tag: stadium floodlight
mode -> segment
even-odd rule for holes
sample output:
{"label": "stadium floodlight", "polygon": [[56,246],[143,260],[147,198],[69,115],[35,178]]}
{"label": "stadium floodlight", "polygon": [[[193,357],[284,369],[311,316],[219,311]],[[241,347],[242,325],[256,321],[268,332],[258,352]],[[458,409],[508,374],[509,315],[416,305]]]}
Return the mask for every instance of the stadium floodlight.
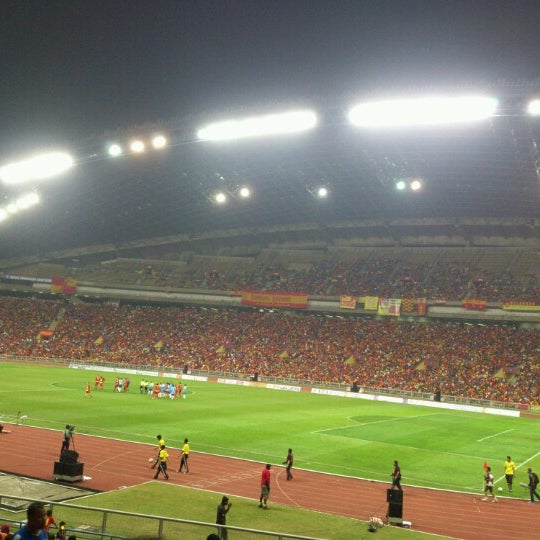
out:
{"label": "stadium floodlight", "polygon": [[410,184],[410,188],[412,191],[416,191],[420,190],[422,186],[422,182],[420,180],[416,179],[413,179]]}
{"label": "stadium floodlight", "polygon": [[238,191],[238,196],[239,194],[240,198],[249,198],[251,194],[251,193],[250,189],[246,186],[242,186]]}
{"label": "stadium floodlight", "polygon": [[218,204],[223,204],[227,201],[227,197],[225,193],[223,192],[218,192],[214,194],[213,200]]}
{"label": "stadium floodlight", "polygon": [[18,205],[14,202],[13,203],[9,203],[6,207],[6,210],[8,214],[16,214],[19,210],[20,209]]}
{"label": "stadium floodlight", "polygon": [[397,191],[406,191],[406,190],[415,192],[421,190],[423,183],[422,178],[406,177],[404,178],[398,178],[394,180],[394,186]]}
{"label": "stadium floodlight", "polygon": [[453,124],[483,120],[493,116],[497,109],[498,103],[497,99],[489,97],[473,96],[471,97],[463,97],[445,98],[439,97],[362,103],[353,107],[349,112],[348,117],[351,123],[359,127],[395,127],[418,126],[430,126],[442,124]]}
{"label": "stadium floodlight", "polygon": [[527,109],[528,114],[532,116],[540,116],[540,99],[534,99],[529,102]]}
{"label": "stadium floodlight", "polygon": [[130,150],[134,153],[142,153],[145,149],[145,145],[143,141],[139,140],[135,140],[131,142],[130,146]]}
{"label": "stadium floodlight", "polygon": [[108,149],[108,154],[112,157],[117,157],[121,155],[122,155],[123,151],[121,146],[120,145],[115,143],[116,144],[111,144]]}
{"label": "stadium floodlight", "polygon": [[283,113],[266,115],[234,120],[236,119],[213,123],[198,130],[197,135],[198,139],[212,141],[221,141],[261,136],[296,133],[314,128],[317,124],[317,115],[312,111],[305,110],[301,111],[292,111]]}
{"label": "stadium floodlight", "polygon": [[164,148],[167,144],[167,139],[162,135],[157,135],[153,137],[152,141],[152,145],[154,149],[159,149],[157,150]]}
{"label": "stadium floodlight", "polygon": [[40,198],[37,192],[31,192],[23,196],[16,200],[15,204],[19,209],[23,210],[31,207],[40,202]]}
{"label": "stadium floodlight", "polygon": [[398,180],[395,185],[395,187],[398,191],[402,191],[406,189],[407,185],[405,181],[406,180]]}
{"label": "stadium floodlight", "polygon": [[0,179],[6,184],[15,185],[27,182],[49,178],[58,175],[72,167],[74,164],[74,160],[69,154],[62,152],[51,152],[38,155],[21,161],[10,163],[0,167]]}

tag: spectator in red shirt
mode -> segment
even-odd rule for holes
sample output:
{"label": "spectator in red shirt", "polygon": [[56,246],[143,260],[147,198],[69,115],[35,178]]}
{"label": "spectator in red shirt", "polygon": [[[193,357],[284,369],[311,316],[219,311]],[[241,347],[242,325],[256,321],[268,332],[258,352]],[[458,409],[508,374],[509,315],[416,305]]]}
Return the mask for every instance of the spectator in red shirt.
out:
{"label": "spectator in red shirt", "polygon": [[53,516],[53,510],[49,508],[46,513],[47,516],[45,522],[44,530],[45,530],[48,534],[51,527],[58,529],[57,523],[56,522]]}

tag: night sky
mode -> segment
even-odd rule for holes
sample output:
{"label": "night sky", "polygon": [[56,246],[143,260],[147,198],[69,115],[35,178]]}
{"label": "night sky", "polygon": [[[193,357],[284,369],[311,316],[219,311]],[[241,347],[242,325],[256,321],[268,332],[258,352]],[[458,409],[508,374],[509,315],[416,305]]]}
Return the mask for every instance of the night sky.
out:
{"label": "night sky", "polygon": [[[175,0],[1,0],[0,13],[0,164],[41,147],[61,147],[114,130],[201,114],[223,116],[224,111],[285,110],[291,107],[348,107],[366,96],[398,96],[413,89],[446,93],[461,87],[477,89],[499,82],[540,81],[540,2],[533,0],[387,0],[277,1],[257,0],[187,1]],[[118,227],[119,214],[129,219],[132,236],[139,237],[145,232],[134,229],[138,220],[149,220],[150,212],[134,216],[132,208],[120,208],[124,189],[118,180],[118,193],[104,191],[98,182],[111,172],[103,168],[98,172],[86,169],[84,197],[94,200],[93,216],[103,207],[98,223],[89,215],[82,228],[102,231],[96,241],[108,241],[106,233]],[[0,249],[11,247],[27,237],[35,239],[35,228],[44,216],[37,216],[36,223],[14,224],[0,233]],[[47,216],[49,230],[62,229],[65,246],[93,240],[85,236],[69,239],[69,208],[59,221]],[[172,163],[151,174],[175,174],[183,178],[196,177],[183,158],[182,166]],[[62,210],[79,195],[75,188],[57,203]],[[117,218],[108,218],[102,202],[109,202]],[[271,159],[265,155],[265,174],[272,175]],[[173,206],[168,211],[172,216],[182,210]],[[142,208],[149,196],[133,204]],[[165,223],[155,234],[167,232]],[[41,250],[48,245],[39,237]],[[48,212],[60,212],[50,205]],[[181,232],[181,225],[170,232]]]}
{"label": "night sky", "polygon": [[533,0],[437,0],[305,1],[227,0],[215,1],[131,0],[39,1],[3,0],[0,4],[0,68],[1,72],[0,93],[1,157],[9,156],[9,150],[53,138],[69,138],[205,111],[221,111],[240,107],[273,106],[277,109],[292,103],[348,105],[367,92],[397,93],[401,87],[437,87],[507,80],[536,80],[540,75],[540,3]]}

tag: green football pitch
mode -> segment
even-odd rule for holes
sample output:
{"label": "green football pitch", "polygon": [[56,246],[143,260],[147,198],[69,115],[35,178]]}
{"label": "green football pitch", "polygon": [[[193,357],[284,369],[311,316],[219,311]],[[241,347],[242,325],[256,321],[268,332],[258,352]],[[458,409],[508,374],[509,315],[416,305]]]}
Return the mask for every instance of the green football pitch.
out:
{"label": "green football pitch", "polygon": [[[244,458],[264,462],[281,463],[289,446],[295,450],[295,467],[368,479],[388,481],[394,458],[400,461],[404,484],[479,493],[482,487],[483,463],[490,463],[498,485],[504,485],[503,462],[509,454],[518,466],[517,480],[526,481],[526,468],[540,469],[540,432],[538,420],[445,410],[426,407],[214,383],[188,381],[187,399],[153,399],[138,392],[141,376],[127,375],[132,381],[129,393],[114,393],[112,384],[117,374],[2,362],[0,366],[2,385],[0,391],[0,414],[5,422],[24,415],[24,424],[61,430],[68,423],[78,426],[76,432],[154,444],[157,433],[163,434],[170,447],[181,447],[184,437],[188,437],[194,451]],[[94,378],[97,372],[106,377],[105,389],[94,391]],[[86,382],[91,382],[92,398],[85,398]]]}

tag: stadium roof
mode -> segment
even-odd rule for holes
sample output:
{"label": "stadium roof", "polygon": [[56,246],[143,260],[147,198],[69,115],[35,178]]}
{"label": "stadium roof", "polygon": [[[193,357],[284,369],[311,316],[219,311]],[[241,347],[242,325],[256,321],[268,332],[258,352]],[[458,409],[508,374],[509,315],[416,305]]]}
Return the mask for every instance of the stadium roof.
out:
{"label": "stadium roof", "polygon": [[[352,220],[415,218],[519,217],[536,218],[540,207],[539,143],[540,119],[517,113],[531,93],[532,85],[502,90],[502,114],[488,121],[465,126],[417,128],[386,131],[358,130],[347,122],[344,107],[319,109],[320,123],[315,130],[295,135],[219,143],[196,140],[195,132],[206,120],[204,115],[134,128],[92,137],[81,142],[75,152],[77,166],[57,179],[37,187],[42,203],[30,212],[2,224],[2,251],[5,256],[42,253],[53,250],[178,234],[190,234],[236,228],[246,228],[254,232],[270,226],[311,222],[324,227],[337,222]],[[126,142],[137,136],[146,138],[157,131],[166,135],[169,145],[166,149],[112,158],[105,152],[110,142]],[[422,189],[416,192],[397,191],[395,185],[398,179],[421,179]],[[229,194],[229,203],[219,207],[211,200],[215,189],[223,189]],[[245,185],[250,187],[253,196],[245,201],[236,195],[237,189]],[[21,187],[1,187],[3,197],[14,198]],[[316,197],[315,190],[320,184],[328,188],[329,196],[323,200]]]}
{"label": "stadium roof", "polygon": [[[15,186],[0,182],[0,258],[36,254],[92,244],[119,244],[129,240],[179,234],[198,236],[240,227],[253,234],[269,226],[284,227],[309,222],[322,230],[336,222],[447,217],[453,221],[469,216],[517,216],[534,220],[538,213],[538,120],[523,113],[527,100],[540,95],[538,5],[526,1],[519,9],[505,0],[450,3],[444,0],[393,2],[339,2],[240,0],[233,2],[164,1],[157,4],[148,0],[28,3],[4,0],[0,6],[3,21],[0,98],[0,167],[31,152],[66,151],[76,159],[73,167],[51,181]],[[444,94],[493,96],[501,99],[496,117],[463,127],[371,131],[349,125],[346,112],[359,101]],[[317,128],[285,136],[222,142],[198,141],[198,129],[215,120],[302,108],[315,110],[319,118]],[[166,148],[110,158],[105,148],[112,142],[127,144],[135,136],[146,140],[162,132],[170,142]],[[216,187],[228,190],[231,205],[214,206],[210,200]],[[394,181],[421,180],[422,190],[395,192]],[[41,199],[24,199],[17,214],[15,202],[35,186]],[[237,188],[245,184],[251,186],[252,199],[235,198]],[[324,201],[313,196],[323,183],[330,193]],[[10,218],[2,220],[7,205]]]}

